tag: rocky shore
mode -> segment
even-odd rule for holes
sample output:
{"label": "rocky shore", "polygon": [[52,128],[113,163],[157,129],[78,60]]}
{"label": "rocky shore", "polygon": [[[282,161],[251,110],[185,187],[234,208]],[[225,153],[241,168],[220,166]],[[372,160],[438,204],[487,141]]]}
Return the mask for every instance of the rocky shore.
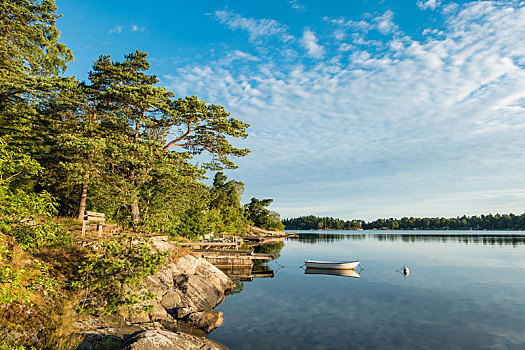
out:
{"label": "rocky shore", "polygon": [[[205,338],[206,334],[221,325],[223,320],[222,312],[213,311],[225,298],[227,292],[235,287],[235,282],[212,264],[201,258],[186,254],[177,259],[172,259],[160,268],[157,274],[147,279],[147,291],[155,293],[156,298],[149,302],[148,312],[130,313],[124,309],[116,315],[106,317],[84,316],[74,324],[83,340],[78,349],[109,348],[131,350],[154,349],[228,349],[224,345]],[[159,251],[177,251],[176,247],[166,242],[153,241],[153,248]]]}

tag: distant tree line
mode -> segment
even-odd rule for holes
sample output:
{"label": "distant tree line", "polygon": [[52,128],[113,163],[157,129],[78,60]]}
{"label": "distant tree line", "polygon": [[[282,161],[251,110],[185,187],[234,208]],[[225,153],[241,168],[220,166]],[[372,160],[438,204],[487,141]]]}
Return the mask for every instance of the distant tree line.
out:
{"label": "distant tree line", "polygon": [[303,216],[296,218],[285,219],[281,221],[285,225],[285,229],[309,230],[314,229],[325,229],[344,230],[359,229],[363,227],[364,221],[360,220],[350,220],[346,221],[341,219],[329,217],[318,217],[311,215],[307,216]]}
{"label": "distant tree line", "polygon": [[408,230],[412,229],[425,230],[468,230],[472,229],[483,230],[525,230],[525,213],[520,215],[510,214],[504,214],[472,216],[464,216],[453,218],[424,218],[404,217],[400,219],[394,218],[383,218],[368,222],[361,220],[345,220],[329,217],[304,216],[296,218],[285,219],[282,221],[286,229],[296,230],[327,229],[340,230],[371,229],[375,229]]}

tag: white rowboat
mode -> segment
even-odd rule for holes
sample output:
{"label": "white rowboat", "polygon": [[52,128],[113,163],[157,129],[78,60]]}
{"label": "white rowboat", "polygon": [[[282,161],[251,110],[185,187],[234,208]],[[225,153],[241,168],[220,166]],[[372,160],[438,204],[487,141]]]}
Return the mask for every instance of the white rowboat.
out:
{"label": "white rowboat", "polygon": [[360,261],[341,262],[337,262],[319,261],[305,260],[305,264],[307,268],[329,269],[354,269],[359,265]]}

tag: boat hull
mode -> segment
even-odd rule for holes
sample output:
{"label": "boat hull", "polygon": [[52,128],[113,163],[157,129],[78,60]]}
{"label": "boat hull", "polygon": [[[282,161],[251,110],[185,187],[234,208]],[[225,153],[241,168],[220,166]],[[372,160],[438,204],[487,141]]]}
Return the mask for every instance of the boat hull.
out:
{"label": "boat hull", "polygon": [[343,270],[348,269],[354,269],[359,265],[360,261],[340,262],[317,261],[306,260],[304,265],[308,268],[327,269],[339,269]]}

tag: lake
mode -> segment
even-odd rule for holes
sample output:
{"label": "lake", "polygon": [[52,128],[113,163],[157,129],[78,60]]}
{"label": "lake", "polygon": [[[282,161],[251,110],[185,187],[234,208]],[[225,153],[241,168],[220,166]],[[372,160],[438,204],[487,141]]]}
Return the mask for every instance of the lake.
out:
{"label": "lake", "polygon": [[[284,244],[263,248],[277,254],[278,259],[265,264],[275,271],[275,278],[259,278],[252,281],[240,283],[238,292],[229,296],[216,310],[225,312],[223,325],[211,333],[209,337],[233,349],[431,349],[525,349],[525,235],[519,232],[475,231],[293,231],[302,233],[298,238],[287,238]],[[359,278],[314,274],[308,274],[300,267],[307,260],[360,260],[363,268]],[[410,274],[406,277],[399,271],[405,263],[410,269]]]}

